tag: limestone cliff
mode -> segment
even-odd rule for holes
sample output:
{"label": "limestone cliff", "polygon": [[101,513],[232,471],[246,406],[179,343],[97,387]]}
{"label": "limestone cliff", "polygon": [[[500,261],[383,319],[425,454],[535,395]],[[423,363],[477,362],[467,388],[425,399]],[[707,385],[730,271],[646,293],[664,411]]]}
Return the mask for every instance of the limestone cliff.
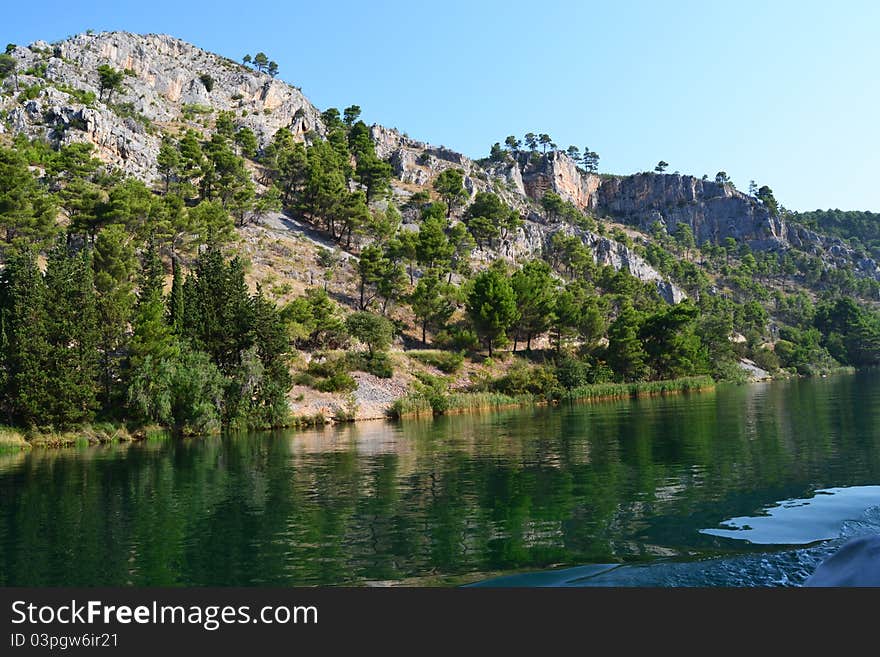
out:
{"label": "limestone cliff", "polygon": [[[311,131],[324,134],[320,113],[296,87],[167,35],[110,32],[78,35],[52,45],[44,42],[13,48],[19,75],[4,82],[0,96],[0,131],[46,138],[60,145],[83,141],[95,145],[98,158],[150,183],[157,176],[157,155],[163,134],[177,135],[190,127],[209,135],[218,111],[232,111],[238,124],[251,127],[263,147],[281,127],[289,128],[299,140]],[[756,249],[799,249],[818,256],[831,266],[851,268],[857,275],[880,277],[877,262],[854,252],[847,244],[771,216],[761,203],[728,185],[689,176],[646,173],[613,177],[588,174],[561,150],[544,153],[518,152],[495,160],[475,161],[447,147],[428,144],[377,124],[371,130],[378,156],[391,162],[396,179],[391,183],[398,201],[419,190],[429,188],[440,171],[455,167],[465,172],[465,186],[472,196],[481,191],[493,191],[524,217],[525,226],[488,257],[517,258],[538,253],[555,231],[573,227],[547,223],[538,201],[549,190],[583,210],[649,231],[656,223],[673,233],[681,222],[690,226],[698,242],[722,243],[729,236]],[[580,235],[599,263],[625,268],[643,280],[656,282],[667,299],[679,300],[682,293],[631,250],[609,238],[584,232]],[[101,100],[97,68],[104,63],[126,73],[121,90]]]}
{"label": "limestone cliff", "polygon": [[[95,145],[97,157],[147,181],[155,176],[158,151],[162,131],[176,132],[189,127],[209,132],[212,118],[220,110],[233,111],[239,123],[252,128],[262,146],[282,127],[289,127],[298,138],[311,130],[324,131],[318,110],[293,86],[167,35],[112,32],[78,35],[52,45],[39,41],[27,47],[18,46],[10,53],[18,60],[18,89],[33,89],[36,96],[21,106],[13,95],[0,99],[0,106],[14,131],[60,143],[89,142]],[[126,73],[121,90],[104,99],[87,102],[86,93],[100,94],[98,67],[104,63]]]}

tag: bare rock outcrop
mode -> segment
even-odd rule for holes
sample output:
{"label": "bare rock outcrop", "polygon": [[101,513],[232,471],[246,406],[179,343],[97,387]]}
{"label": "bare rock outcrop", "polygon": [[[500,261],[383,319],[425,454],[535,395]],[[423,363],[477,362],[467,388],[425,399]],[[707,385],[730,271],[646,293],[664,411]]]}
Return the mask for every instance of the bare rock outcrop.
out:
{"label": "bare rock outcrop", "polygon": [[[0,98],[0,113],[8,118],[12,132],[49,139],[61,144],[80,142],[92,143],[99,158],[149,182],[154,176],[162,129],[177,132],[190,127],[209,134],[218,111],[233,112],[239,124],[252,128],[261,146],[266,144],[280,127],[289,128],[299,140],[312,130],[323,134],[324,128],[318,111],[296,87],[167,35],[110,32],[97,34],[81,34],[52,45],[38,41],[28,47],[17,47],[11,52],[17,61],[19,89],[30,88],[36,96],[22,105],[14,93]],[[101,94],[98,67],[105,64],[126,73],[120,91]]]}

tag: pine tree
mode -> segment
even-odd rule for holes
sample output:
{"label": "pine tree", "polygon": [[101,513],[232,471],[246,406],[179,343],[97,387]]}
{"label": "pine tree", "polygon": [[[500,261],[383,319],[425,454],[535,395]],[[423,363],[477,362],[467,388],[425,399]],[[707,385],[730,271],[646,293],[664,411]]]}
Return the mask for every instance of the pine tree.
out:
{"label": "pine tree", "polygon": [[421,324],[422,343],[427,345],[426,334],[429,327],[433,329],[444,325],[452,315],[455,309],[455,305],[452,298],[451,286],[442,282],[437,273],[432,271],[421,277],[409,298],[414,314]]}
{"label": "pine tree", "polygon": [[55,222],[55,209],[52,196],[46,192],[28,168],[28,162],[22,153],[0,147],[0,228],[3,232],[0,238],[0,249],[10,246],[17,241],[40,245],[48,244],[56,231]]}
{"label": "pine tree", "polygon": [[164,271],[155,240],[151,239],[143,255],[137,306],[133,321],[133,333],[130,345],[129,358],[130,367],[135,370],[143,366],[152,367],[154,375],[163,361],[172,362],[179,353],[179,346],[166,319],[165,306],[163,294],[164,280]]}
{"label": "pine tree", "polygon": [[193,272],[184,287],[184,299],[185,335],[192,340],[195,347],[208,353],[223,375],[231,375],[240,362],[242,354],[251,344],[252,309],[244,276],[242,261],[236,258],[227,264],[218,246],[213,243],[197,260]]}
{"label": "pine tree", "polygon": [[367,296],[367,292],[368,286],[376,285],[381,279],[384,266],[385,257],[381,249],[377,246],[371,244],[362,250],[358,263],[358,271],[360,280],[359,285],[359,310],[366,310],[374,296]]}
{"label": "pine tree", "polygon": [[98,320],[98,341],[104,409],[108,410],[111,406],[115,389],[121,383],[123,355],[128,343],[127,327],[131,319],[135,303],[132,281],[135,267],[134,251],[129,242],[124,227],[120,225],[111,225],[99,233],[95,242],[93,259],[94,281],[96,293],[96,309]]}
{"label": "pine tree", "polygon": [[514,353],[516,349],[516,342],[518,337],[523,336],[527,339],[527,349],[531,350],[531,339],[545,332],[549,327],[555,304],[555,288],[549,264],[539,260],[534,260],[527,263],[519,270],[514,273],[511,279],[511,283],[516,296],[516,301],[519,312],[519,318],[514,327]]}
{"label": "pine tree", "polygon": [[50,252],[45,276],[46,332],[48,347],[47,371],[49,400],[46,416],[55,427],[70,428],[91,420],[96,406],[99,332],[97,324],[96,303],[90,249],[74,252],[63,239]]}
{"label": "pine tree", "polygon": [[45,423],[45,413],[49,404],[48,373],[46,367],[49,349],[46,339],[46,325],[45,284],[36,262],[36,253],[31,249],[12,250],[2,271],[2,317],[3,345],[2,358],[5,388],[2,395],[4,410],[9,423],[29,427]]}
{"label": "pine tree", "polygon": [[416,249],[417,262],[429,268],[446,265],[452,254],[452,250],[445,232],[447,225],[445,217],[428,214],[424,219],[419,231]]}
{"label": "pine tree", "polygon": [[172,285],[168,301],[168,322],[175,334],[179,336],[183,335],[184,319],[184,303],[183,276],[178,258],[176,256],[172,258]]}
{"label": "pine tree", "polygon": [[282,426],[288,417],[287,395],[292,385],[288,362],[290,350],[290,342],[286,325],[278,309],[262,295],[259,289],[252,299],[252,308],[254,343],[263,368],[263,377],[253,399],[256,415],[255,419],[261,427],[273,427]]}
{"label": "pine tree", "polygon": [[175,180],[181,163],[181,158],[180,153],[170,137],[165,136],[162,140],[157,158],[158,169],[164,180],[165,194],[169,192],[171,183]]}
{"label": "pine tree", "polygon": [[510,327],[517,319],[516,297],[509,279],[501,266],[494,265],[488,269],[481,272],[473,279],[472,286],[467,298],[467,312],[478,334],[486,343],[490,358],[493,352],[493,346],[504,337]]}
{"label": "pine tree", "polygon": [[646,363],[647,355],[638,334],[642,318],[629,302],[626,302],[615,321],[611,325],[609,329],[608,362],[619,377],[625,381],[636,381],[641,380],[647,376],[648,370]]}
{"label": "pine tree", "polygon": [[451,216],[453,209],[464,203],[469,198],[469,194],[464,185],[464,171],[460,169],[446,169],[439,174],[433,184],[435,190],[446,204],[447,208],[447,217]]}

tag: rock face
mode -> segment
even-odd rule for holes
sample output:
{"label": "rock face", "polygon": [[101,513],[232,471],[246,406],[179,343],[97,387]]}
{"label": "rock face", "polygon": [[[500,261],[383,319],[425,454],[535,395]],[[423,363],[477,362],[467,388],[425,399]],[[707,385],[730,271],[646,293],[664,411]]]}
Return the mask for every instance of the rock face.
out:
{"label": "rock face", "polygon": [[[579,237],[586,246],[590,248],[598,265],[612,266],[617,271],[624,270],[641,281],[655,284],[661,297],[671,304],[676,304],[687,298],[685,292],[664,277],[639,255],[622,243],[580,228],[565,226],[559,229]],[[551,231],[546,235],[549,240],[556,231]]]}
{"label": "rock face", "polygon": [[533,219],[525,220],[516,233],[501,241],[493,251],[475,251],[475,257],[482,260],[487,264],[499,256],[506,259],[519,262],[536,257],[546,250],[554,235],[558,233],[578,237],[591,252],[594,260],[598,265],[611,266],[617,271],[624,270],[643,282],[654,284],[662,298],[670,304],[678,303],[687,298],[687,294],[655,269],[643,258],[627,246],[610,238],[565,223],[545,224]]}
{"label": "rock face", "polygon": [[[161,130],[177,131],[191,127],[208,134],[218,111],[232,111],[240,124],[250,127],[264,146],[279,128],[288,127],[300,140],[308,131],[324,132],[319,111],[293,86],[167,35],[140,35],[122,32],[82,34],[53,45],[38,41],[27,48],[17,47],[12,53],[18,64],[20,88],[42,87],[35,98],[22,109],[12,95],[0,104],[14,131],[33,137],[44,137],[59,143],[89,142],[95,145],[97,157],[147,181],[154,178]],[[101,94],[97,68],[103,64],[126,72],[121,89],[107,99],[88,102],[85,93]],[[44,68],[42,75],[24,73]]]}
{"label": "rock face", "polygon": [[880,279],[877,262],[858,253],[840,239],[829,237],[771,215],[761,203],[728,185],[699,179],[691,176],[645,173],[608,179],[599,186],[596,210],[649,232],[656,223],[673,234],[681,223],[690,227],[698,244],[707,243],[721,244],[728,236],[740,243],[746,243],[755,251],[797,249],[822,258],[825,263],[834,267],[852,269],[856,274]]}
{"label": "rock face", "polygon": [[614,178],[604,181],[599,189],[597,206],[602,212],[649,231],[656,222],[671,233],[675,233],[679,224],[683,223],[691,227],[698,245],[705,242],[720,243],[728,237],[747,242],[756,250],[779,248],[786,245],[784,222],[770,215],[762,205],[728,185],[704,180],[691,176],[646,173]]}
{"label": "rock face", "polygon": [[[280,128],[289,128],[296,139],[304,139],[309,132],[326,133],[318,110],[293,86],[167,35],[112,32],[78,35],[56,44],[41,42],[12,50],[19,71],[17,78],[4,81],[0,99],[0,133],[21,133],[62,144],[84,142],[93,144],[98,158],[148,182],[155,181],[161,134],[177,135],[189,128],[210,135],[218,111],[232,111],[238,124],[252,128],[262,148]],[[497,161],[475,161],[451,149],[411,139],[397,131],[376,124],[370,129],[379,157],[391,162],[396,179],[392,185],[399,200],[421,189],[429,188],[439,173],[448,168],[461,168],[470,197],[485,190],[496,194],[525,219],[525,227],[501,245],[498,256],[513,258],[539,251],[557,226],[547,226],[536,203],[549,190],[583,210],[649,230],[657,223],[672,233],[683,223],[690,226],[698,243],[721,243],[729,236],[758,250],[797,249],[816,255],[832,266],[849,268],[860,275],[880,278],[877,262],[853,251],[846,243],[772,217],[761,203],[727,185],[688,176],[649,173],[607,178],[585,173],[565,152],[508,154]],[[656,281],[664,297],[674,302],[683,295],[622,243],[584,232],[581,237],[599,262],[626,269],[643,280]],[[103,63],[126,73],[121,90],[102,100],[97,70]]]}
{"label": "rock face", "polygon": [[527,153],[520,154],[518,160],[525,193],[533,199],[540,199],[548,190],[557,193],[565,200],[571,202],[582,210],[595,210],[597,206],[597,194],[600,184],[599,176],[585,173],[579,169],[575,161],[562,151],[553,151],[544,155],[534,157]]}

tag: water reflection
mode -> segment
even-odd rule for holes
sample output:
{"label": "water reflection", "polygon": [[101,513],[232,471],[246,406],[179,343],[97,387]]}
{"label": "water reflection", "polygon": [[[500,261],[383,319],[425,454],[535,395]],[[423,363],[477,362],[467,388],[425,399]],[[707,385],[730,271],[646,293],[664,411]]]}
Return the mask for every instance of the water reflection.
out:
{"label": "water reflection", "polygon": [[376,422],[298,433],[254,434],[0,456],[0,585],[263,585],[470,582],[495,574],[590,563],[651,562],[661,559],[693,559],[754,553],[758,548],[744,541],[699,532],[731,518],[752,516],[779,500],[810,497],[818,488],[880,484],[879,418],[880,376],[868,375],[720,389],[716,393],[586,406],[567,406],[441,418],[433,422]]}

